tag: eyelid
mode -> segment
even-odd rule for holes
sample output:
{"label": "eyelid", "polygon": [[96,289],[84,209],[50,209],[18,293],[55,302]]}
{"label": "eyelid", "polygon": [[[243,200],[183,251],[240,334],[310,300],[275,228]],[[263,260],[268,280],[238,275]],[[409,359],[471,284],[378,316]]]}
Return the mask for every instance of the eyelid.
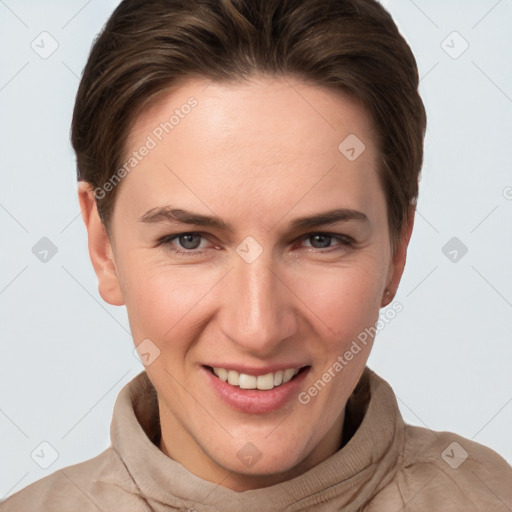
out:
{"label": "eyelid", "polygon": [[[166,244],[168,244],[181,236],[190,235],[196,235],[200,236],[204,239],[209,240],[212,236],[211,234],[203,232],[195,231],[184,231],[182,232],[174,233],[162,236],[156,242],[155,246],[157,247]],[[200,252],[192,249],[187,251],[183,249],[183,252],[191,253],[196,252]]]}
{"label": "eyelid", "polygon": [[312,232],[301,236],[297,240],[303,240],[317,235],[326,236],[340,240],[347,245],[351,244],[355,244],[355,240],[351,237],[347,235],[338,233],[334,233],[323,231]]}
{"label": "eyelid", "polygon": [[333,233],[320,231],[313,232],[303,235],[297,239],[299,245],[303,241],[309,238],[317,235],[326,236],[334,239],[335,243],[324,248],[316,248],[311,245],[305,246],[300,246],[299,249],[302,249],[308,253],[313,253],[320,256],[339,253],[343,251],[347,251],[356,248],[356,241],[350,236],[337,233]]}

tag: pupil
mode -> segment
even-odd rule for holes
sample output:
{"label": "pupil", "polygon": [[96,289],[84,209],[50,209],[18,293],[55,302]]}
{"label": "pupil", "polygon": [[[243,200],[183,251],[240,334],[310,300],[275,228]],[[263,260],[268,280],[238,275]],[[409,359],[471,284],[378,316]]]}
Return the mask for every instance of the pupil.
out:
{"label": "pupil", "polygon": [[199,236],[195,234],[188,234],[184,235],[181,235],[179,241],[180,239],[180,243],[184,248],[189,249],[194,249],[198,247],[199,243],[194,243],[193,241],[194,237],[199,238]]}
{"label": "pupil", "polygon": [[[315,245],[314,240],[320,240],[320,247],[328,247],[329,245],[330,239],[331,237],[330,236],[322,235],[316,235],[312,236],[312,244],[313,246],[318,248],[318,245]],[[326,243],[322,243],[322,239],[324,242]]]}

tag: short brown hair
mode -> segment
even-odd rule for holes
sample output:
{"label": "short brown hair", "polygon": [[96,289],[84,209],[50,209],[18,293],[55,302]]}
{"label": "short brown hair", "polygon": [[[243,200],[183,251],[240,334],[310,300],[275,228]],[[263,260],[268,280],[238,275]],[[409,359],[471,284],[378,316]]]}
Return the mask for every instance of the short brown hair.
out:
{"label": "short brown hair", "polygon": [[[77,178],[99,188],[111,178],[122,163],[129,131],[143,108],[162,93],[188,78],[199,77],[221,82],[243,80],[257,73],[273,76],[295,76],[308,83],[339,91],[362,103],[372,118],[378,137],[376,142],[380,155],[379,176],[387,199],[388,221],[393,252],[399,236],[410,216],[418,195],[418,184],[423,158],[423,141],[426,128],[426,112],[418,91],[419,80],[416,62],[411,50],[387,11],[375,0],[124,0],[117,8],[94,43],[78,89],[72,123],[72,143],[77,156]],[[112,187],[108,194],[96,199],[99,214],[108,231],[117,187]]]}

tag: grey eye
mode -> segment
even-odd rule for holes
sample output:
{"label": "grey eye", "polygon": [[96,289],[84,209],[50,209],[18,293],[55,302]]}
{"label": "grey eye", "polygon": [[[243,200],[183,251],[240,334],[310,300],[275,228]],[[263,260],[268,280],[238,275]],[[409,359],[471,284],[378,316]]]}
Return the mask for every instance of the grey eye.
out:
{"label": "grey eye", "polygon": [[315,235],[312,235],[308,237],[311,242],[311,245],[316,248],[322,248],[329,247],[330,243],[332,239],[332,236],[328,235],[319,234]]}
{"label": "grey eye", "polygon": [[195,234],[185,234],[179,236],[178,239],[181,246],[186,249],[195,249],[199,247],[201,240],[201,235]]}

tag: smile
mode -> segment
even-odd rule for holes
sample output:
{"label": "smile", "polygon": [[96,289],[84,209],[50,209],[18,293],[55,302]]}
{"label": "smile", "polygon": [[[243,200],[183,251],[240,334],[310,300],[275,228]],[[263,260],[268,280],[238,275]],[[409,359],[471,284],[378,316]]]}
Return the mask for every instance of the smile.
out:
{"label": "smile", "polygon": [[271,372],[267,369],[258,371],[244,370],[253,373],[265,372],[264,374],[254,375],[216,366],[202,365],[202,374],[211,388],[220,400],[229,406],[243,413],[256,414],[268,413],[278,410],[291,401],[303,388],[305,379],[311,370],[311,366],[307,366],[275,370]]}
{"label": "smile", "polygon": [[300,368],[291,368],[268,373],[264,375],[256,376],[238,372],[235,370],[228,370],[224,368],[213,368],[213,373],[222,381],[241,389],[248,389],[269,390],[282,385],[288,382],[299,373]]}

